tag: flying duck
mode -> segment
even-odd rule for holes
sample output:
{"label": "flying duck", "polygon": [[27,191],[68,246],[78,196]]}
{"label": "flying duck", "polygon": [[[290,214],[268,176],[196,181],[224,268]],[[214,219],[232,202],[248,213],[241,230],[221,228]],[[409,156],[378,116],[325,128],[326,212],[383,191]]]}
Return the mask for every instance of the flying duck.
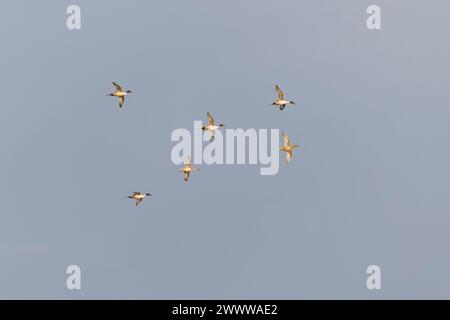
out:
{"label": "flying duck", "polygon": [[212,142],[215,138],[215,129],[216,131],[219,127],[223,127],[226,125],[222,124],[216,125],[214,119],[210,113],[208,112],[207,111],[208,123],[206,126],[202,126],[202,130],[204,131],[208,131],[210,137],[209,141]]}
{"label": "flying duck", "polygon": [[136,206],[138,206],[142,201],[142,200],[148,196],[152,196],[151,195],[150,193],[146,193],[144,194],[139,192],[135,192],[131,195],[126,197],[127,198],[132,199],[136,201]]}
{"label": "flying duck", "polygon": [[285,99],[284,94],[278,85],[276,85],[275,88],[277,95],[277,100],[272,103],[272,105],[278,106],[281,111],[284,109],[287,104],[291,104],[295,105],[295,102],[291,101]]}
{"label": "flying duck", "polygon": [[298,145],[292,145],[289,138],[287,134],[283,132],[282,134],[284,142],[284,146],[283,147],[279,147],[280,150],[286,152],[286,156],[285,161],[287,165],[291,160],[293,156],[292,151],[296,148],[300,148],[300,146]]}
{"label": "flying duck", "polygon": [[189,178],[191,172],[199,171],[201,169],[195,168],[191,166],[190,157],[188,156],[184,164],[184,167],[179,169],[179,171],[184,173],[184,181],[187,182]]}
{"label": "flying duck", "polygon": [[115,82],[113,82],[114,87],[115,85],[116,91],[113,93],[108,94],[108,96],[114,96],[119,98],[119,108],[121,108],[123,106],[126,94],[133,93],[131,90],[123,91],[122,87],[118,84]]}

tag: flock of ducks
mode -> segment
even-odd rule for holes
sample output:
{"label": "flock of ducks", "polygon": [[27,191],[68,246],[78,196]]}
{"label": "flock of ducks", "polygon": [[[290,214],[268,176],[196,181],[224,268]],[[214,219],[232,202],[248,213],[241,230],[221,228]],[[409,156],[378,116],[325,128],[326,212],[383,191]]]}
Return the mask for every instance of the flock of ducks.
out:
{"label": "flock of ducks", "polygon": [[[283,146],[278,149],[286,153],[285,161],[287,165],[293,158],[293,150],[301,146],[291,143],[288,135],[284,132],[282,133],[283,139]],[[208,132],[210,142],[214,141],[215,137],[215,132],[220,128],[226,126],[223,124],[216,124],[212,115],[208,111],[207,113],[208,122],[207,125],[202,126],[202,130]],[[275,88],[277,99],[270,105],[277,106],[281,111],[289,104],[295,105],[295,102],[286,99],[283,92],[278,85],[275,85]],[[116,91],[107,95],[108,96],[113,96],[118,98],[119,102],[119,108],[122,108],[125,101],[125,96],[133,92],[130,90],[123,90],[119,83],[113,82]],[[199,171],[201,169],[196,168],[191,165],[191,159],[189,155],[184,163],[183,167],[178,170],[184,174],[184,181],[187,182],[191,172]],[[137,206],[147,197],[152,195],[149,193],[134,192],[133,194],[125,197],[135,201],[135,205]]]}

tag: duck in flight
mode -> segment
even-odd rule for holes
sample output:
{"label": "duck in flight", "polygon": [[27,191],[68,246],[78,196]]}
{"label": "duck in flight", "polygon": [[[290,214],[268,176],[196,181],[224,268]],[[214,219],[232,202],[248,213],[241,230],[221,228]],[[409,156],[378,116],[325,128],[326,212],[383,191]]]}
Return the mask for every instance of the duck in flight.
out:
{"label": "duck in flight", "polygon": [[191,160],[189,156],[188,156],[184,164],[184,167],[179,169],[179,171],[184,173],[184,181],[187,182],[189,178],[191,172],[199,171],[200,169],[192,167],[191,164]]}
{"label": "duck in flight", "polygon": [[107,95],[110,96],[114,96],[119,98],[119,108],[121,108],[123,106],[125,98],[126,95],[130,93],[134,93],[130,90],[124,91],[120,85],[115,82],[113,82],[113,84],[116,89],[114,93],[111,93]]}
{"label": "duck in flight", "polygon": [[291,101],[285,99],[284,94],[278,85],[276,85],[275,88],[277,95],[277,100],[272,103],[272,105],[277,106],[278,106],[281,111],[284,109],[287,104],[291,104],[295,105],[295,102]]}
{"label": "duck in flight", "polygon": [[283,147],[279,147],[280,150],[286,152],[286,156],[285,161],[287,165],[291,160],[293,158],[293,154],[292,151],[296,148],[300,148],[300,146],[298,145],[292,145],[289,138],[287,134],[283,132],[282,134],[284,142],[284,146]]}
{"label": "duck in flight", "polygon": [[208,123],[206,126],[202,126],[202,130],[208,132],[210,137],[209,141],[212,142],[215,138],[215,132],[218,128],[223,127],[225,127],[225,125],[223,124],[216,125],[215,122],[214,118],[212,116],[208,111],[207,113]]}
{"label": "duck in flight", "polygon": [[127,198],[135,200],[135,201],[137,207],[143,200],[145,198],[148,196],[152,196],[151,195],[150,193],[146,193],[144,194],[139,192],[135,192],[131,195],[126,197]]}

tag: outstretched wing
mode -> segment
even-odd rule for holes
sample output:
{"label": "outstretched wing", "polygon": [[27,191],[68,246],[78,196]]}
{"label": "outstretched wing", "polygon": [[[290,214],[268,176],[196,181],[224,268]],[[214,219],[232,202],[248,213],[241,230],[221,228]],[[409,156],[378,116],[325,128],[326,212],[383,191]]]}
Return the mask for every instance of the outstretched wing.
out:
{"label": "outstretched wing", "polygon": [[121,108],[123,106],[125,98],[125,96],[120,96],[119,99],[119,108]]}
{"label": "outstretched wing", "polygon": [[284,145],[286,146],[290,145],[290,140],[287,134],[283,132],[282,136],[283,134]]}
{"label": "outstretched wing", "polygon": [[278,100],[284,100],[284,95],[282,91],[278,85],[276,85],[275,88],[277,94]]}
{"label": "outstretched wing", "polygon": [[289,163],[291,160],[293,156],[292,151],[286,151],[286,163]]}
{"label": "outstretched wing", "polygon": [[117,91],[122,91],[122,89],[120,85],[115,82],[113,82],[113,84],[115,87]]}
{"label": "outstretched wing", "polygon": [[138,198],[140,199],[136,199],[136,206],[137,206],[142,202],[143,198]]}
{"label": "outstretched wing", "polygon": [[214,121],[215,122],[213,117],[212,116],[208,111],[207,113],[208,121],[208,125],[214,125]]}
{"label": "outstretched wing", "polygon": [[209,140],[210,142],[214,141],[215,137],[215,131],[208,131],[209,136]]}
{"label": "outstretched wing", "polygon": [[188,182],[186,181],[188,181],[190,172],[185,172],[184,175],[184,181]]}

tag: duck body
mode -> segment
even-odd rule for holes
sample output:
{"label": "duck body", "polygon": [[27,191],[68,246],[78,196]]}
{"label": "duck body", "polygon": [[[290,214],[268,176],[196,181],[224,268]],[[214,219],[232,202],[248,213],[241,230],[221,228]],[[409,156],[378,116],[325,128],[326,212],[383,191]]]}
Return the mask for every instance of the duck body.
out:
{"label": "duck body", "polygon": [[210,131],[214,131],[223,126],[224,125],[206,125],[208,126],[204,126],[203,125],[202,130]]}
{"label": "duck body", "polygon": [[295,147],[288,145],[290,146],[286,146],[280,147],[280,150],[288,152],[293,150],[294,148]]}
{"label": "duck body", "polygon": [[132,198],[137,199],[144,199],[146,197],[151,195],[149,194],[137,194],[133,196],[132,197]]}
{"label": "duck body", "polygon": [[281,111],[285,108],[286,105],[291,104],[295,105],[295,102],[291,101],[283,100],[278,100],[272,103],[272,105],[274,105],[278,106]]}
{"label": "duck body", "polygon": [[118,91],[117,92],[110,94],[117,97],[123,97],[127,95],[128,93],[129,92]]}

